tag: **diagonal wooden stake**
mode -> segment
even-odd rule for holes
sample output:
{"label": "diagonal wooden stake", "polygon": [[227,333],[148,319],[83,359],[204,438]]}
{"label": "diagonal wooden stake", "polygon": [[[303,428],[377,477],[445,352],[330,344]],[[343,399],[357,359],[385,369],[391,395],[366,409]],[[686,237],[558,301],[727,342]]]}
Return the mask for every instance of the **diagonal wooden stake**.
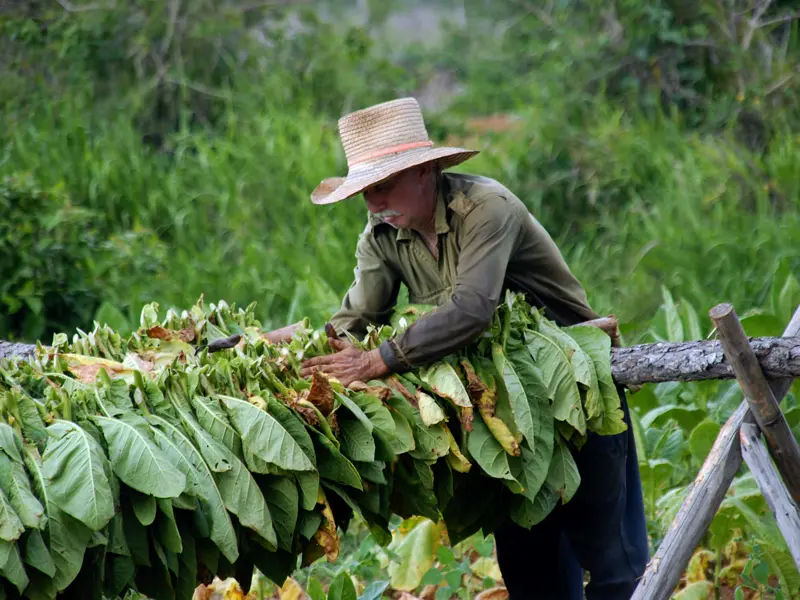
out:
{"label": "diagonal wooden stake", "polygon": [[717,329],[718,335],[728,361],[731,365],[757,423],[765,438],[771,454],[790,494],[796,503],[800,503],[800,448],[761,369],[758,361],[732,305],[728,304],[721,304],[711,309],[709,314]]}
{"label": "diagonal wooden stake", "polygon": [[[650,562],[631,600],[666,600],[671,597],[690,558],[716,513],[732,481],[742,462],[742,455],[738,432],[743,422],[751,417],[748,402],[744,400],[723,427],[679,511]],[[779,401],[785,396],[792,384],[792,379],[771,380],[769,386],[775,398]],[[788,337],[800,336],[800,305],[783,334]]]}
{"label": "diagonal wooden stake", "polygon": [[777,521],[779,529],[787,544],[796,566],[800,570],[800,516],[797,505],[793,500],[782,483],[779,475],[773,464],[767,451],[761,441],[760,431],[756,425],[749,423],[743,423],[740,432],[740,436],[742,455]]}

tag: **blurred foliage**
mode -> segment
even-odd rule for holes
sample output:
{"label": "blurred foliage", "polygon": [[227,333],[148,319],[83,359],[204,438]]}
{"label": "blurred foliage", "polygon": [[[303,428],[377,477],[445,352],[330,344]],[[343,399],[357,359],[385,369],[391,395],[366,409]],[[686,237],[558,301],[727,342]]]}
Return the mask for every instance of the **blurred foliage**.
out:
{"label": "blurred foliage", "polygon": [[[148,301],[181,308],[204,296],[245,305],[255,300],[264,327],[281,326],[307,316],[320,323],[336,309],[352,279],[355,243],[365,223],[365,209],[357,198],[333,207],[314,207],[308,195],[322,178],[347,172],[335,122],[345,112],[407,94],[420,98],[433,140],[484,150],[458,170],[496,177],[519,196],[556,239],[598,313],[618,315],[627,342],[696,339],[709,333],[708,309],[721,301],[733,302],[749,335],[778,335],[800,299],[800,106],[796,101],[800,76],[800,18],[794,0],[445,0],[396,4],[371,0],[11,0],[0,8],[0,338],[46,340],[55,332],[90,327],[94,317],[124,331]],[[741,399],[730,381],[651,386],[632,396],[651,542],[656,547],[716,432]],[[763,501],[743,472],[681,582],[682,598],[701,597],[708,587],[785,592],[798,582]],[[377,598],[393,556],[364,531],[355,530],[339,563],[298,573],[298,582],[316,600],[323,586],[352,573],[360,598]],[[490,557],[482,538],[432,561],[424,580],[439,600],[458,582],[476,583],[474,561]],[[798,389],[783,406],[799,434]]]}
{"label": "blurred foliage", "polygon": [[[148,299],[177,307],[202,294],[246,303],[256,299],[265,325],[280,325],[304,315],[321,320],[335,310],[352,277],[354,245],[365,219],[358,199],[333,207],[314,207],[307,196],[322,178],[347,171],[336,133],[336,121],[342,113],[410,93],[422,99],[433,139],[478,147],[485,152],[459,169],[497,177],[523,199],[556,238],[598,312],[619,314],[627,333],[636,337],[660,304],[662,285],[704,309],[723,299],[748,308],[761,305],[779,264],[797,270],[800,260],[787,241],[800,237],[797,113],[798,24],[789,2],[725,2],[553,0],[548,2],[471,0],[410,4],[390,10],[380,3],[333,0],[312,2],[59,0],[10,3],[0,14],[0,171],[5,175],[27,174],[39,189],[58,189],[73,206],[90,212],[99,236],[123,241],[147,231],[153,235],[130,264],[121,256],[117,274],[106,268],[102,285],[83,286],[88,297],[57,316],[33,305],[39,325],[6,327],[9,336],[31,339],[87,324],[92,308],[112,305],[132,319]],[[392,18],[403,11],[431,26],[399,26]]]}

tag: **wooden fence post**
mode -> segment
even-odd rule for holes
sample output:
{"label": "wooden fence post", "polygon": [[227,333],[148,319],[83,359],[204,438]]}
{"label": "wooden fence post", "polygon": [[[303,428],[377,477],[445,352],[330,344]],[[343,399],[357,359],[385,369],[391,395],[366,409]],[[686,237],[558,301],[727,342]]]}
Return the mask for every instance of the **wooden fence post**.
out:
{"label": "wooden fence post", "polygon": [[709,314],[717,329],[718,336],[723,347],[725,354],[733,369],[754,417],[765,437],[772,456],[790,494],[796,503],[800,503],[800,446],[792,433],[776,399],[772,392],[732,305],[726,303],[713,307]]}
{"label": "wooden fence post", "polygon": [[782,484],[781,480],[761,440],[760,430],[755,424],[743,423],[740,432],[741,449],[743,457],[755,479],[777,521],[780,531],[788,546],[797,567],[800,571],[800,516],[797,505]]}
{"label": "wooden fence post", "polygon": [[[690,558],[716,513],[742,461],[741,447],[738,432],[743,422],[751,417],[748,404],[745,399],[731,416],[721,431],[681,507],[650,562],[631,600],[666,600],[671,597]],[[792,379],[777,379],[770,382],[770,388],[776,399],[781,400],[791,387]],[[784,337],[794,337],[800,334],[800,305],[783,333]]]}

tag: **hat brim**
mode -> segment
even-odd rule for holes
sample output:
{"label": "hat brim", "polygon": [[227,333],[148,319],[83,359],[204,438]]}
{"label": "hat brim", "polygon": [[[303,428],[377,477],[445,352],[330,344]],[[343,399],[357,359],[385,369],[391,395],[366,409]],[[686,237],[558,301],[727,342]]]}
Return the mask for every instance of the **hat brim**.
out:
{"label": "hat brim", "polygon": [[357,165],[350,169],[347,177],[336,177],[323,180],[315,189],[311,195],[312,202],[319,205],[330,204],[350,198],[406,169],[421,165],[428,162],[437,161],[443,169],[457,165],[477,155],[480,151],[448,147],[424,148],[406,151],[370,162]]}

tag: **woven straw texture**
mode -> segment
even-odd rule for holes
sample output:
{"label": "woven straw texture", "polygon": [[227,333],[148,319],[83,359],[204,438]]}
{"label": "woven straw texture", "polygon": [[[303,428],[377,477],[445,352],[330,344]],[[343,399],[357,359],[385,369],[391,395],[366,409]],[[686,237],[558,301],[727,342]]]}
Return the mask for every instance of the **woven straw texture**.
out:
{"label": "woven straw texture", "polygon": [[443,169],[460,163],[476,155],[479,151],[447,147],[434,148],[430,142],[419,105],[414,98],[401,98],[369,107],[343,116],[339,121],[339,133],[348,163],[348,177],[329,178],[320,183],[312,193],[312,201],[316,204],[328,204],[349,198],[405,169],[436,160]]}

